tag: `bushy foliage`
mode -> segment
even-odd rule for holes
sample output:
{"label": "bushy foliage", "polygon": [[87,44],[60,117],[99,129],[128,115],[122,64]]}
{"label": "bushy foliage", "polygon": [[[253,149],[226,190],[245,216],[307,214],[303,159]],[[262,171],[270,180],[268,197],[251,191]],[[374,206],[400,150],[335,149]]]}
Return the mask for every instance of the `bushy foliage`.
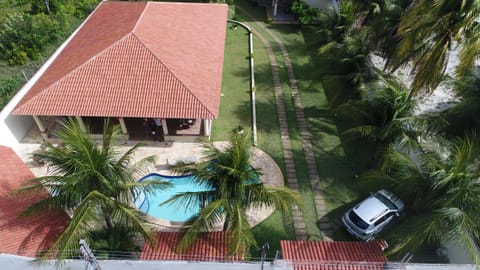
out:
{"label": "bushy foliage", "polygon": [[302,25],[306,25],[312,23],[315,18],[317,17],[318,9],[310,7],[305,1],[301,0],[302,1],[297,1],[293,3],[291,9],[292,13],[298,16],[298,20]]}
{"label": "bushy foliage", "polygon": [[23,13],[12,13],[7,16],[0,30],[0,57],[7,60],[10,65],[24,65],[28,58],[35,60],[37,58],[40,51],[50,42],[57,40],[62,32],[57,21],[42,13],[34,15]]}
{"label": "bushy foliage", "polygon": [[97,0],[80,0],[76,2],[75,7],[75,11],[74,15],[79,18],[82,19],[86,18],[95,8],[97,5],[99,1]]}
{"label": "bushy foliage", "polygon": [[22,81],[18,78],[12,77],[8,77],[6,78],[0,78],[0,108],[2,108],[6,105],[17,89],[19,89],[22,83]]}
{"label": "bushy foliage", "polygon": [[141,249],[140,248],[135,241],[135,234],[130,231],[129,229],[122,226],[118,226],[110,230],[104,230],[96,231],[91,233],[91,237],[93,241],[91,243],[91,248],[94,249],[98,257],[105,259],[125,259],[129,258],[134,259],[138,259],[138,255]]}
{"label": "bushy foliage", "polygon": [[16,89],[21,85],[21,81],[17,78],[0,78],[0,96],[7,96],[9,95]]}
{"label": "bushy foliage", "polygon": [[15,2],[17,12],[9,12],[0,23],[0,58],[7,60],[10,65],[23,65],[30,59],[34,61],[46,46],[64,37],[72,26],[73,17],[83,19],[90,13],[100,0],[63,1],[57,0],[24,0]]}

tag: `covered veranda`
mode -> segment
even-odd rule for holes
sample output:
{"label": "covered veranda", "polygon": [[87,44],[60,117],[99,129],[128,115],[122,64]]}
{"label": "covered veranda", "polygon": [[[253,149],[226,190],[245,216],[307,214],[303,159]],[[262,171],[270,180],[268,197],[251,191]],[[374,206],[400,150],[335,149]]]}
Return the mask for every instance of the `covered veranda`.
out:
{"label": "covered veranda", "polygon": [[[128,140],[137,141],[194,141],[204,137],[208,139],[211,133],[212,120],[208,119],[179,119],[175,118],[167,119],[159,118],[162,124],[160,128],[154,130],[145,128],[144,124],[145,118],[149,121],[154,121],[151,117],[138,118],[126,117],[128,118],[112,117],[74,117],[86,131],[87,126],[93,137],[100,137],[103,131],[104,124],[107,119],[111,123],[119,126],[124,139]],[[32,137],[39,133],[43,139],[55,138],[55,131],[60,129],[61,122],[65,121],[67,117],[63,116],[33,116],[36,126],[31,128],[37,130],[31,131],[32,135],[27,137]]]}

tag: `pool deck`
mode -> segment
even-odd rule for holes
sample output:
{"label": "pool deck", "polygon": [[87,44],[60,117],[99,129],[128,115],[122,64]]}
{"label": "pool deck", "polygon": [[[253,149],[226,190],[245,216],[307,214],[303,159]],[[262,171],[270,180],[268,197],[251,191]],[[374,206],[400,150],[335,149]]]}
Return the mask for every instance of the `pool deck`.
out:
{"label": "pool deck", "polygon": [[[151,142],[141,147],[135,152],[134,159],[137,161],[148,156],[156,156],[155,165],[150,168],[149,173],[158,173],[164,175],[173,175],[169,168],[168,160],[179,159],[189,159],[193,157],[201,161],[204,157],[202,143],[182,142]],[[284,186],[284,180],[283,175],[280,169],[273,159],[267,154],[258,148],[252,147],[251,164],[256,168],[260,169],[263,174],[259,179],[268,186]],[[40,144],[31,144],[23,143],[14,149],[20,157],[33,173],[37,177],[48,175],[48,166],[39,164],[32,160],[31,155],[34,151],[40,150]],[[248,209],[247,214],[251,226],[255,226],[269,216],[275,210],[272,208]],[[153,218],[150,220],[154,223],[157,230],[166,231],[177,231],[182,225],[182,223],[172,222]],[[125,145],[116,146],[119,151],[126,151],[136,143],[135,141],[130,141]],[[229,142],[215,142],[214,145],[219,148],[227,146]],[[219,227],[214,229],[221,229],[221,225]]]}

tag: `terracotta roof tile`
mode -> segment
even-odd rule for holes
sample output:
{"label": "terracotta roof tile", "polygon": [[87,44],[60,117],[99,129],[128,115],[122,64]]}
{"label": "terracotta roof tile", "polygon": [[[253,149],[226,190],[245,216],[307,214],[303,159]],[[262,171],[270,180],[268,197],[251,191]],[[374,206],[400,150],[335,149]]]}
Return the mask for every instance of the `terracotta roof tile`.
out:
{"label": "terracotta roof tile", "polygon": [[155,247],[153,247],[147,243],[145,245],[141,253],[140,259],[147,260],[177,260],[200,261],[208,261],[243,260],[243,256],[227,256],[228,252],[227,251],[228,249],[226,233],[222,232],[211,232],[206,234],[194,243],[190,249],[184,253],[180,254],[175,252],[175,248],[177,244],[180,234],[175,232],[158,232],[156,236]]}
{"label": "terracotta roof tile", "polygon": [[19,217],[25,208],[43,196],[48,196],[46,192],[42,194],[33,194],[11,195],[10,192],[22,186],[21,185],[34,176],[18,156],[9,147],[0,146],[0,179],[0,253],[12,254],[22,256],[35,257],[38,251],[46,249],[56,238],[68,221],[68,217],[64,212],[52,211],[24,218]]}
{"label": "terracotta roof tile", "polygon": [[166,3],[156,2],[138,3],[103,1],[67,46],[31,89],[15,109],[14,114],[27,115],[66,115],[128,117],[197,118],[216,118],[218,114],[226,28],[227,6],[222,4]]}
{"label": "terracotta roof tile", "polygon": [[356,242],[339,242],[335,241],[331,242],[309,241],[292,241],[282,240],[280,243],[283,260],[284,259],[292,262],[295,270],[341,270],[345,269],[354,270],[374,270],[383,269],[387,258],[382,254],[385,247],[384,241]]}

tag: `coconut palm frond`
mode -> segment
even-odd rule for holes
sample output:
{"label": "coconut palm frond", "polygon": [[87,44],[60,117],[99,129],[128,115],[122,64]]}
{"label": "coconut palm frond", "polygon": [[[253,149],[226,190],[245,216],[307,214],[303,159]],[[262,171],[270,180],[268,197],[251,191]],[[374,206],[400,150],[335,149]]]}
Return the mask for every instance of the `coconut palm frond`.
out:
{"label": "coconut palm frond", "polygon": [[443,162],[444,158],[442,158],[438,152],[434,151],[423,150],[425,151],[418,158],[421,167],[426,169],[426,171],[432,172],[437,171],[443,168],[444,168],[444,166]]}
{"label": "coconut palm frond", "polygon": [[379,170],[369,170],[366,172],[361,174],[357,180],[361,191],[365,194],[373,190],[387,189],[390,190],[395,191],[394,187],[398,184],[398,180]]}
{"label": "coconut palm frond", "polygon": [[379,138],[378,133],[377,135],[378,129],[374,126],[365,125],[363,126],[355,127],[344,131],[341,133],[346,136],[358,136],[358,135],[362,137],[370,138],[375,141]]}
{"label": "coconut palm frond", "polygon": [[320,47],[317,52],[320,55],[327,55],[332,51],[338,49],[339,45],[340,47],[339,43],[335,42],[336,41],[332,41]]}
{"label": "coconut palm frond", "polygon": [[141,191],[146,193],[150,193],[154,192],[158,190],[160,191],[168,189],[172,187],[172,183],[168,181],[156,179],[147,179],[149,180],[144,180],[125,184],[124,187],[127,190],[136,192]]}
{"label": "coconut palm frond", "polygon": [[211,230],[216,225],[220,223],[221,219],[221,215],[223,212],[224,206],[227,202],[224,200],[215,200],[217,201],[210,202],[205,208],[201,209],[200,213],[196,216],[187,221],[185,226],[182,227],[181,231],[181,235],[176,248],[177,252],[183,253],[188,250],[193,244],[202,234]]}
{"label": "coconut palm frond", "polygon": [[111,217],[115,224],[121,225],[132,230],[133,232],[137,232],[141,234],[143,238],[151,244],[153,244],[154,240],[153,235],[149,226],[151,222],[149,222],[146,214],[142,212],[135,208],[129,206],[125,204],[114,200],[112,201],[113,205],[113,209]]}
{"label": "coconut palm frond", "polygon": [[293,192],[289,189],[285,187],[266,187],[261,183],[259,184],[246,185],[245,190],[245,197],[247,198],[245,207],[253,207],[257,208],[266,207],[275,207],[284,213],[290,211],[292,205],[302,206],[298,194]]}
{"label": "coconut palm frond", "polygon": [[467,134],[464,138],[458,139],[455,145],[453,150],[452,157],[455,161],[455,166],[453,169],[453,173],[455,174],[464,172],[470,164],[476,160],[480,154],[480,141],[475,133],[470,133],[472,134]]}
{"label": "coconut palm frond", "polygon": [[401,252],[416,250],[421,246],[425,244],[436,244],[440,241],[445,238],[447,234],[445,234],[446,226],[441,214],[437,213],[422,213],[414,216],[410,216],[409,219],[402,222],[402,226],[400,226],[398,234],[401,235],[391,250],[390,250],[385,254],[389,255]]}
{"label": "coconut palm frond", "polygon": [[419,61],[415,63],[415,68],[417,72],[412,83],[412,93],[410,94],[415,94],[424,87],[427,87],[427,89],[432,90],[438,86],[442,79],[446,69],[446,65],[448,58],[448,53],[451,46],[450,39],[449,35],[445,35],[438,40],[436,45],[419,59]]}
{"label": "coconut palm frond", "polygon": [[64,229],[54,247],[60,250],[58,255],[60,259],[68,257],[68,249],[76,249],[81,238],[89,238],[88,233],[98,225],[98,217],[104,217],[108,229],[113,229],[117,223],[123,222],[130,226],[129,229],[136,231],[145,237],[149,237],[148,232],[147,221],[144,214],[128,206],[137,195],[139,189],[149,191],[155,186],[163,186],[157,181],[146,181],[142,183],[135,183],[136,177],[132,174],[136,172],[145,171],[145,167],[151,165],[152,158],[145,159],[138,163],[132,162],[131,156],[138,149],[138,145],[128,150],[122,156],[111,146],[119,132],[119,128],[106,123],[104,129],[104,137],[101,145],[97,144],[88,133],[84,132],[78,122],[72,118],[68,118],[66,122],[62,123],[62,128],[55,133],[63,141],[60,145],[45,144],[45,150],[36,156],[49,165],[51,175],[30,180],[29,185],[18,190],[18,195],[43,188],[47,190],[51,196],[38,202],[27,209],[26,215],[45,206],[54,209],[59,207],[73,212],[73,216],[68,226]]}
{"label": "coconut palm frond", "polygon": [[370,106],[368,102],[363,100],[351,100],[339,105],[333,110],[333,114],[338,118],[357,122],[367,119],[371,115]]}
{"label": "coconut palm frond", "polygon": [[470,31],[468,39],[464,42],[462,47],[460,51],[460,59],[459,63],[456,68],[456,77],[463,76],[467,74],[476,68],[475,64],[478,57],[478,53],[480,50],[480,33],[480,25],[476,24],[478,25],[474,25]]}
{"label": "coconut palm frond", "polygon": [[254,184],[250,183],[260,178],[261,172],[250,164],[250,143],[247,132],[239,132],[237,128],[232,134],[228,145],[219,149],[210,144],[206,145],[208,155],[204,163],[193,165],[182,165],[174,168],[178,171],[191,172],[195,182],[212,187],[210,191],[200,192],[187,192],[176,195],[165,202],[186,205],[198,205],[198,203],[209,202],[206,206],[202,208],[198,216],[192,218],[183,228],[184,233],[178,247],[179,250],[185,250],[197,239],[201,232],[208,231],[223,220],[223,230],[231,233],[240,234],[244,233],[244,238],[233,238],[229,251],[248,250],[248,246],[253,244],[247,236],[251,234],[250,226],[245,217],[245,211],[251,207],[273,206],[285,211],[290,208],[290,203],[297,201],[296,196],[293,192],[285,188],[266,188],[262,183]]}
{"label": "coconut palm frond", "polygon": [[236,207],[233,209],[233,213],[230,223],[230,229],[228,230],[229,236],[231,240],[228,251],[229,255],[242,254],[252,246],[257,246],[256,240],[253,234],[244,209]]}
{"label": "coconut palm frond", "polygon": [[207,205],[210,201],[214,200],[216,195],[214,190],[208,191],[186,192],[179,193],[172,196],[167,200],[161,203],[161,205],[170,205],[182,207],[187,209],[191,208],[195,209],[200,205]]}
{"label": "coconut palm frond", "polygon": [[52,250],[58,250],[57,259],[66,259],[71,257],[75,254],[71,254],[72,250],[77,250],[79,241],[82,239],[90,240],[90,232],[92,228],[90,227],[97,217],[96,212],[98,209],[94,199],[95,196],[92,194],[89,199],[84,200],[76,209],[74,214],[72,218],[52,247]]}

